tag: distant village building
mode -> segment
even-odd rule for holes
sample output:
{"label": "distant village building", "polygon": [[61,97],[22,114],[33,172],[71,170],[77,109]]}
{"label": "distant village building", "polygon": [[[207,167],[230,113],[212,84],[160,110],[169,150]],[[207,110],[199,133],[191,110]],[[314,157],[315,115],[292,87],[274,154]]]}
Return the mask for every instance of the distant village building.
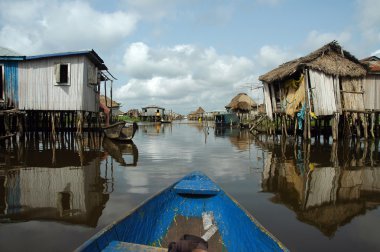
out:
{"label": "distant village building", "polygon": [[250,115],[253,115],[257,113],[258,107],[257,103],[250,97],[245,93],[239,93],[233,98],[229,104],[225,106],[226,110],[229,112],[233,112],[237,114],[240,119],[240,120],[247,119],[248,119]]}
{"label": "distant village building", "polygon": [[142,121],[159,122],[160,122],[163,117],[164,119],[165,113],[165,108],[160,107],[155,105],[151,105],[142,108],[142,111],[140,116]]}
{"label": "distant village building", "polygon": [[189,113],[188,116],[188,120],[203,120],[205,115],[205,110],[201,107],[197,107],[199,108],[195,111]]}
{"label": "distant village building", "polygon": [[117,121],[117,118],[120,116],[125,114],[124,112],[120,110],[121,103],[119,103],[115,101],[110,99],[110,98],[103,95],[100,95],[100,109],[102,121],[105,122],[109,119],[111,119],[111,121]]}
{"label": "distant village building", "polygon": [[129,117],[134,118],[138,118],[140,114],[138,109],[131,109],[126,112],[126,113]]}

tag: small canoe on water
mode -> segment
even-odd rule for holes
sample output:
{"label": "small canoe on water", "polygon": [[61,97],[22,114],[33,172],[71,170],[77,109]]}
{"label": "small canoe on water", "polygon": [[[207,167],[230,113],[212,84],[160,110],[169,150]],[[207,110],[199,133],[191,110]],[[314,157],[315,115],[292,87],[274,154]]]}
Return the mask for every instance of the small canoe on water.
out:
{"label": "small canoe on water", "polygon": [[127,123],[123,121],[121,121],[105,127],[103,127],[103,131],[104,131],[106,137],[113,140],[122,141],[130,141],[132,140],[137,129],[138,128],[137,123]]}
{"label": "small canoe on water", "polygon": [[105,228],[78,248],[78,251],[168,251],[168,247],[172,242],[179,241],[185,234],[202,238],[202,240],[207,241],[208,251],[288,251],[286,247],[272,235],[232,198],[228,195],[215,183],[202,172],[193,172],[183,178],[144,203],[125,217]]}

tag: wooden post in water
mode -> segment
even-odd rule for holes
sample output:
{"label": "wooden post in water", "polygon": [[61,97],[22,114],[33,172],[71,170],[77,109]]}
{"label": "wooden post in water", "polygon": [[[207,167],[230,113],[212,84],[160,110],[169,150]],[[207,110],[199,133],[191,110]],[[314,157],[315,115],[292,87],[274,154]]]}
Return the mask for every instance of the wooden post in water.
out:
{"label": "wooden post in water", "polygon": [[82,111],[78,111],[77,114],[77,135],[81,137],[83,136],[83,113]]}
{"label": "wooden post in water", "polygon": [[375,113],[373,112],[371,112],[370,117],[371,126],[370,129],[371,137],[374,138],[375,138],[374,130],[375,120]]}
{"label": "wooden post in water", "polygon": [[304,71],[305,79],[305,101],[306,105],[304,123],[304,137],[307,141],[308,140],[311,138],[310,125],[310,112],[309,87],[309,80],[308,71],[305,67]]}
{"label": "wooden post in water", "polygon": [[53,112],[50,113],[51,121],[51,132],[53,140],[54,142],[56,138],[55,117],[55,113]]}
{"label": "wooden post in water", "polygon": [[338,139],[338,122],[336,113],[335,112],[332,118],[332,123],[331,127],[332,133],[332,137],[333,141],[337,141]]}
{"label": "wooden post in water", "polygon": [[361,136],[360,124],[361,120],[361,115],[358,113],[356,113],[357,117],[355,125],[356,127],[357,138],[360,138]]}
{"label": "wooden post in water", "polygon": [[362,117],[363,127],[363,131],[365,132],[363,132],[365,140],[366,139],[368,139],[368,131],[367,114],[365,113],[363,113],[361,119]]}

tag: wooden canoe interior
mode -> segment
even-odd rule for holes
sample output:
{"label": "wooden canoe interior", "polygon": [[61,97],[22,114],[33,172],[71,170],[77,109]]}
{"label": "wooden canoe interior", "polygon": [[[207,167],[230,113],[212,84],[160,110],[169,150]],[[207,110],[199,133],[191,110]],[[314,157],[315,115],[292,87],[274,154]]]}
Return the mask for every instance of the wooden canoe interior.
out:
{"label": "wooden canoe interior", "polygon": [[[201,237],[205,232],[203,228],[203,223],[201,218],[196,217],[192,217],[176,216],[175,220],[170,227],[166,235],[163,239],[161,243],[161,247],[155,247],[144,245],[125,242],[115,241],[111,242],[103,251],[118,251],[131,252],[129,251],[138,252],[163,252],[163,251],[167,252],[168,245],[173,241],[178,241],[184,234],[188,234],[195,235]],[[227,251],[224,245],[219,232],[217,231],[210,239],[208,242],[208,251]]]}
{"label": "wooden canoe interior", "polygon": [[[188,234],[195,235],[200,237],[206,233],[205,229],[204,231],[202,219],[197,217],[192,217],[176,216],[176,217],[169,229],[161,244],[163,247],[167,248],[170,242],[179,240],[184,234]],[[223,244],[221,236],[218,230],[210,239],[208,242],[208,251],[227,251]]]}
{"label": "wooden canoe interior", "polygon": [[117,241],[112,241],[107,247],[102,250],[104,252],[112,251],[129,252],[167,252],[167,248],[161,248],[144,245]]}

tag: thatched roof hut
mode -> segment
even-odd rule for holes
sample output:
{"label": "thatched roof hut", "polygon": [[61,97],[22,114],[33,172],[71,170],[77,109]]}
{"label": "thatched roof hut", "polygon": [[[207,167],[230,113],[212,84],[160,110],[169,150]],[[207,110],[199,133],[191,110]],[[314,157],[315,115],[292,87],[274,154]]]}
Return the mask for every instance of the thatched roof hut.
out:
{"label": "thatched roof hut", "polygon": [[188,115],[188,119],[191,120],[198,120],[199,118],[203,118],[204,116],[205,110],[201,107],[197,107],[199,108],[195,111],[189,113]]}
{"label": "thatched roof hut", "polygon": [[296,72],[307,68],[322,72],[328,75],[344,77],[364,77],[366,74],[366,69],[360,61],[347,51],[342,49],[342,48],[337,41],[332,41],[319,49],[305,56],[285,63],[265,74],[260,76],[259,80],[269,83],[286,79],[296,73]]}
{"label": "thatched roof hut", "polygon": [[240,93],[234,97],[229,104],[224,107],[228,110],[231,110],[237,112],[241,112],[246,113],[252,110],[257,109],[257,103],[250,97],[245,93]]}
{"label": "thatched roof hut", "polygon": [[285,63],[258,78],[264,83],[264,93],[267,115],[271,118],[274,113],[286,114],[293,117],[300,111],[305,111],[317,116],[332,116],[338,113],[341,114],[346,111],[351,112],[364,112],[363,85],[363,79],[367,72],[365,65],[347,51],[343,50],[341,46],[335,40],[319,49],[303,57]]}

